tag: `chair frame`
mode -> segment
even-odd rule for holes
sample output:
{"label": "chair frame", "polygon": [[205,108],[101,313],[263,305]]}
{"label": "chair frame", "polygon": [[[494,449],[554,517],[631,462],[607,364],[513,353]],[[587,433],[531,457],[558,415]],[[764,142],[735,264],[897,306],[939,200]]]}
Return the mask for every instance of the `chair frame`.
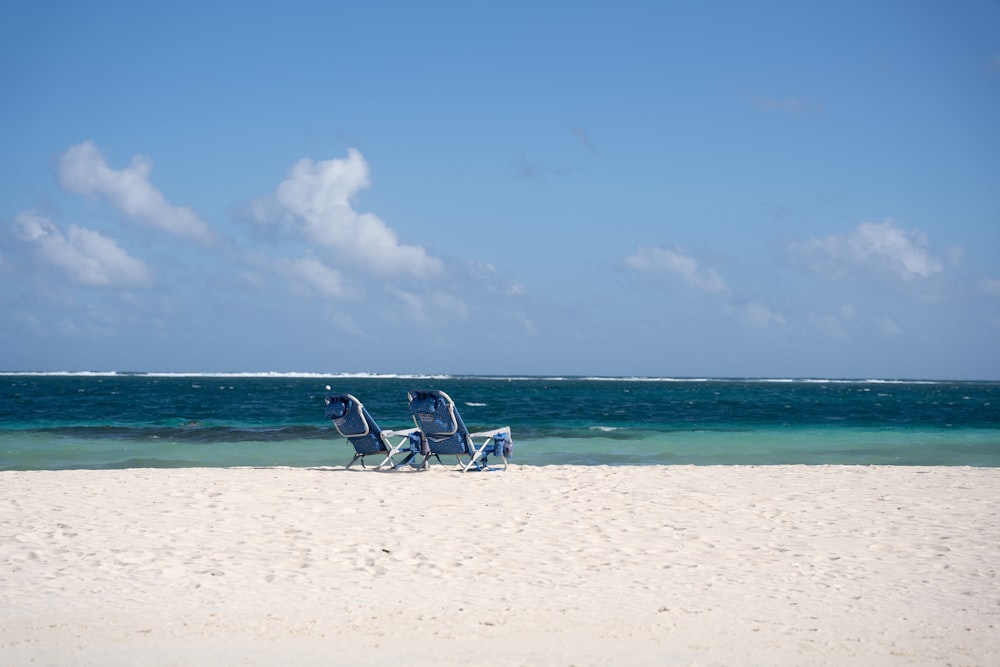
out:
{"label": "chair frame", "polygon": [[[442,398],[447,402],[448,408],[454,428],[450,431],[431,436],[425,431],[418,414],[411,413],[415,424],[426,440],[430,451],[424,457],[418,467],[425,470],[429,468],[429,458],[434,455],[440,461],[439,454],[448,455],[454,455],[462,472],[467,472],[475,466],[478,469],[494,470],[494,468],[479,462],[488,446],[493,442],[495,436],[504,433],[511,439],[511,430],[509,426],[485,431],[469,432],[465,426],[453,399],[446,392],[439,390],[415,390],[408,393],[408,399],[411,405],[415,394],[433,394]],[[465,432],[465,452],[460,454],[434,452],[434,443],[453,436],[458,433],[460,426]],[[508,464],[507,456],[501,452],[500,456],[503,462],[503,470],[506,471]],[[462,461],[462,455],[470,457],[467,463]],[[480,438],[484,438],[478,446],[475,441]]]}
{"label": "chair frame", "polygon": [[[363,438],[371,434],[371,427],[374,423],[379,431],[379,437],[384,448],[375,454],[385,452],[387,456],[373,470],[380,470],[390,463],[392,470],[408,463],[417,454],[409,450],[409,437],[412,433],[419,432],[418,428],[398,429],[382,429],[376,424],[374,419],[365,409],[361,401],[351,394],[345,393],[326,397],[326,403],[329,407],[335,398],[346,398],[351,405],[351,409],[359,412],[365,427],[365,433],[345,435],[335,419],[330,417],[338,434],[346,439],[354,446],[352,438]],[[364,458],[374,453],[359,453],[355,446],[355,454],[351,461],[344,467],[349,470],[353,464],[360,460],[363,468],[366,468]],[[403,453],[404,444],[407,446],[406,456],[403,461],[396,463],[393,457]],[[392,438],[400,437],[397,443],[393,444]]]}

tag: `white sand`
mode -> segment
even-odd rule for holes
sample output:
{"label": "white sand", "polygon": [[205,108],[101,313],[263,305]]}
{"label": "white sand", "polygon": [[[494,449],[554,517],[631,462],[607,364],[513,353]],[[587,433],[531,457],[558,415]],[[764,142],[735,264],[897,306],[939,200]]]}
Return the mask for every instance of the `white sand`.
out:
{"label": "white sand", "polygon": [[437,466],[427,473],[381,473],[332,469],[203,469],[0,473],[0,665],[458,665],[1000,665],[1000,469],[859,467],[512,467],[507,473],[462,475]]}

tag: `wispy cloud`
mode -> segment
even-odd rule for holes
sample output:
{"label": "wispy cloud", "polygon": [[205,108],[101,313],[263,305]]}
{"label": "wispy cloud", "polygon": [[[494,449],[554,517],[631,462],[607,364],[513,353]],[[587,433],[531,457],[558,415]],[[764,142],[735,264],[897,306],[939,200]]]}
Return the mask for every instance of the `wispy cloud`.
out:
{"label": "wispy cloud", "polygon": [[599,155],[599,152],[590,139],[586,128],[581,126],[574,126],[571,130],[578,143],[582,147],[588,152],[594,155]]}
{"label": "wispy cloud", "polygon": [[515,176],[524,180],[532,181],[536,181],[550,175],[563,175],[570,172],[566,169],[549,167],[529,158],[524,153],[521,153],[513,171]]}
{"label": "wispy cloud", "polygon": [[502,278],[494,265],[487,262],[476,260],[469,260],[465,265],[469,278],[469,282],[481,285],[489,292],[497,292],[509,297],[521,297],[526,295],[527,290],[523,283],[512,279]]}
{"label": "wispy cloud", "polygon": [[848,303],[840,306],[837,312],[824,314],[810,313],[808,317],[809,322],[821,333],[830,338],[845,341],[852,339],[859,334],[866,336],[872,332],[887,336],[896,336],[903,332],[902,328],[891,316],[885,315],[870,316],[860,311]]}
{"label": "wispy cloud", "polygon": [[902,332],[901,328],[890,316],[882,315],[875,318],[873,322],[878,331],[886,335],[896,335]]}
{"label": "wispy cloud", "polygon": [[306,256],[297,258],[282,258],[276,261],[277,272],[290,281],[294,291],[303,291],[309,294],[317,294],[322,297],[329,297],[338,298],[344,296],[346,290],[341,276],[339,272],[327,266],[321,261],[314,257]]}
{"label": "wispy cloud", "polygon": [[70,226],[64,234],[55,223],[33,211],[24,211],[17,215],[14,222],[15,237],[27,245],[42,263],[58,270],[73,284],[91,287],[127,288],[146,287],[152,283],[152,271],[143,261],[130,256],[114,240],[98,232],[74,225]]}
{"label": "wispy cloud", "polygon": [[626,268],[636,272],[651,275],[663,275],[679,280],[692,289],[712,294],[727,294],[730,288],[714,269],[702,269],[696,259],[676,248],[659,247],[647,248],[640,246],[635,253],[627,257],[624,262]]}
{"label": "wispy cloud", "polygon": [[981,292],[991,297],[1000,298],[1000,280],[984,278],[978,281],[977,286]]}
{"label": "wispy cloud", "polygon": [[843,277],[858,269],[881,273],[906,282],[930,278],[944,270],[943,262],[929,252],[927,236],[917,229],[903,230],[891,218],[879,223],[862,223],[849,233],[805,240],[789,244],[788,248],[794,255],[801,258],[815,271],[835,277]]}
{"label": "wispy cloud", "polygon": [[258,202],[258,216],[265,222],[283,221],[305,239],[337,254],[340,258],[354,263],[359,270],[387,276],[404,275],[432,278],[443,270],[443,261],[430,255],[423,246],[400,243],[396,233],[382,220],[372,213],[360,213],[353,208],[352,199],[358,192],[370,185],[369,168],[363,156],[356,149],[350,149],[346,158],[315,162],[309,159],[301,159],[293,165],[286,179],[280,183],[272,197],[264,202]]}
{"label": "wispy cloud", "polygon": [[70,192],[89,196],[95,195],[103,198],[128,219],[137,221],[141,224],[168,232],[177,236],[205,243],[213,242],[216,237],[208,225],[188,207],[175,206],[167,201],[163,195],[149,180],[153,165],[151,159],[136,155],[126,169],[116,170],[109,167],[104,157],[93,142],[87,141],[67,149],[59,158],[57,176],[60,186]]}
{"label": "wispy cloud", "polygon": [[824,335],[833,339],[845,341],[851,338],[848,328],[848,322],[844,320],[842,316],[831,314],[816,314],[814,313],[809,315],[809,320],[813,325],[817,329]]}
{"label": "wispy cloud", "polygon": [[340,332],[354,336],[363,337],[367,336],[366,332],[355,320],[350,314],[339,310],[333,310],[327,313],[327,318],[331,323],[334,329]]}
{"label": "wispy cloud", "polygon": [[389,286],[387,293],[395,302],[394,307],[385,314],[392,319],[398,314],[402,314],[408,321],[422,325],[432,325],[437,322],[449,322],[454,324],[459,320],[466,320],[469,316],[469,309],[462,299],[454,295],[443,292],[423,292],[419,293],[409,290]]}
{"label": "wispy cloud", "polygon": [[521,153],[515,172],[518,176],[526,180],[536,180],[542,176],[545,172],[545,168],[535,162],[530,160],[523,154]]}
{"label": "wispy cloud", "polygon": [[782,314],[756,302],[752,302],[739,306],[726,305],[723,310],[728,314],[744,324],[752,327],[764,329],[773,326],[782,326],[786,324],[786,319]]}
{"label": "wispy cloud", "polygon": [[790,96],[778,97],[762,95],[745,91],[739,96],[752,108],[763,112],[794,115],[814,114],[822,111],[822,107],[817,103],[799,96]]}

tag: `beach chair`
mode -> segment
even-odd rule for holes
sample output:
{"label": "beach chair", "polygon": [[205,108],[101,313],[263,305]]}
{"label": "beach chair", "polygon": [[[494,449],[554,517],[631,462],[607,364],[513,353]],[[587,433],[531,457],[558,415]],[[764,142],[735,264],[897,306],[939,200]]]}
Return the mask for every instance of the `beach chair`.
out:
{"label": "beach chair", "polygon": [[[418,429],[388,430],[381,429],[358,399],[350,394],[339,394],[326,397],[326,416],[330,418],[339,434],[350,442],[355,450],[355,455],[347,466],[348,470],[358,460],[365,466],[364,457],[371,455],[385,456],[374,469],[378,470],[390,464],[393,469],[411,462],[421,451],[422,438]],[[404,455],[403,460],[398,463],[393,458],[398,455]],[[391,440],[398,437],[400,439],[394,445]]]}
{"label": "beach chair", "polygon": [[[428,468],[430,455],[454,455],[464,473],[473,468],[480,470],[495,470],[488,465],[488,456],[497,456],[503,461],[503,471],[507,468],[508,457],[512,454],[513,443],[509,426],[487,431],[469,433],[453,401],[445,392],[438,390],[413,390],[408,393],[410,411],[416,425],[422,434],[427,452],[420,464],[422,468]],[[463,457],[468,457],[468,461],[463,461]],[[480,445],[475,443],[481,439]]]}

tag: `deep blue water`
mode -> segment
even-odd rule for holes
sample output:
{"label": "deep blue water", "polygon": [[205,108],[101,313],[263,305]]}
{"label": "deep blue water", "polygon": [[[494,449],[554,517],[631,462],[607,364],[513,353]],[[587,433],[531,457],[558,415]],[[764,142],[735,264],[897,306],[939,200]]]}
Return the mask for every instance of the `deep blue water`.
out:
{"label": "deep blue water", "polygon": [[452,395],[470,429],[511,425],[516,447],[513,463],[532,465],[565,464],[860,464],[1000,466],[1000,382],[959,382],[707,379],[426,377],[277,376],[37,375],[0,375],[0,470],[278,465],[295,467],[341,465],[350,460],[353,451],[324,417],[325,385],[357,396],[385,429],[410,426],[405,393],[414,388],[440,388]]}

